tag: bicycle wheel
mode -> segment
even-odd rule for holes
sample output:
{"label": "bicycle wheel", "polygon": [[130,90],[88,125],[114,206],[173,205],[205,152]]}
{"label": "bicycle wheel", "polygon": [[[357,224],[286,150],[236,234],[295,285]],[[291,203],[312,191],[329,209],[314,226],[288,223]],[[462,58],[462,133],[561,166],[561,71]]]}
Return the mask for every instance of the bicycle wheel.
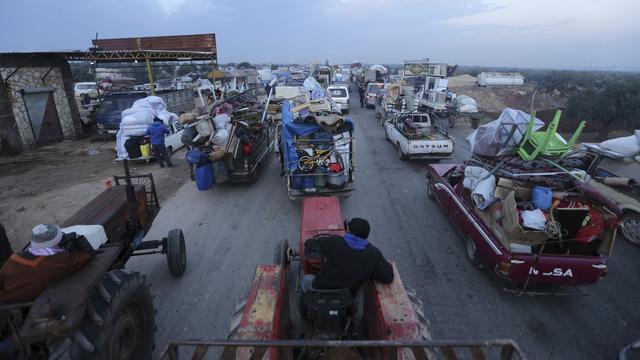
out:
{"label": "bicycle wheel", "polygon": [[315,160],[313,157],[309,156],[303,156],[299,158],[298,163],[298,168],[303,171],[308,171],[312,170],[315,166]]}

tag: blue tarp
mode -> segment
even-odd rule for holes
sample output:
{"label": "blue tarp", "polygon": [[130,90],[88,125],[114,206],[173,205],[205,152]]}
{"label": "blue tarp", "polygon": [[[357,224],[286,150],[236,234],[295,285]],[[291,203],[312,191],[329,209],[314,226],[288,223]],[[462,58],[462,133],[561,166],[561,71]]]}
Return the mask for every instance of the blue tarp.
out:
{"label": "blue tarp", "polygon": [[[301,123],[295,122],[289,101],[284,101],[282,107],[282,144],[280,144],[284,155],[284,160],[287,165],[285,167],[292,171],[297,168],[298,156],[293,141],[293,136],[307,136],[320,131],[327,132],[317,124]],[[352,133],[354,128],[353,123],[350,118],[345,118],[345,123],[349,128],[349,132]]]}

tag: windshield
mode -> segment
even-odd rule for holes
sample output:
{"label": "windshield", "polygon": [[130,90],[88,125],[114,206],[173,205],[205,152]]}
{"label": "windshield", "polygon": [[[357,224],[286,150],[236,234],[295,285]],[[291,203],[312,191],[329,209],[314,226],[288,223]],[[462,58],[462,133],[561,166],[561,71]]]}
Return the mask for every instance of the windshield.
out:
{"label": "windshield", "polygon": [[76,84],[76,89],[79,90],[91,90],[96,89],[96,85],[94,84],[78,84],[77,86]]}
{"label": "windshield", "polygon": [[347,93],[346,89],[342,88],[331,88],[333,89],[329,89],[331,97],[347,97]]}
{"label": "windshield", "polygon": [[138,98],[114,98],[108,99],[103,100],[96,114],[106,114],[116,112],[120,112],[130,107]]}

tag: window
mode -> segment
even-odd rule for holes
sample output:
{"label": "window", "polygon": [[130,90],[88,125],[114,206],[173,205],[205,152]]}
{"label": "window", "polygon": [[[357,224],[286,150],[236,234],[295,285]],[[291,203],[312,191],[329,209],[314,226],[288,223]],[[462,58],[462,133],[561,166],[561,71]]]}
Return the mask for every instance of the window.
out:
{"label": "window", "polygon": [[346,89],[342,88],[332,88],[331,90],[330,88],[330,93],[331,97],[347,97],[347,93]]}

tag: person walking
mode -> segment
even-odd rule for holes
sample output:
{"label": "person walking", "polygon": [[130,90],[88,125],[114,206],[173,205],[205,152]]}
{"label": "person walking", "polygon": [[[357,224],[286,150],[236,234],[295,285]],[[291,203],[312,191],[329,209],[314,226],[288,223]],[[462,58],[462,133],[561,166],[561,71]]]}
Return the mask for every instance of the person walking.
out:
{"label": "person walking", "polygon": [[361,83],[358,84],[358,89],[361,108],[365,107],[364,106],[365,101],[364,96],[365,91]]}
{"label": "person walking", "polygon": [[164,168],[166,163],[168,167],[173,167],[175,166],[171,161],[166,148],[165,143],[165,134],[169,134],[170,132],[167,126],[163,124],[162,120],[156,117],[151,125],[150,124],[147,130],[147,134],[150,135],[152,151],[153,155],[158,162],[161,168]]}

